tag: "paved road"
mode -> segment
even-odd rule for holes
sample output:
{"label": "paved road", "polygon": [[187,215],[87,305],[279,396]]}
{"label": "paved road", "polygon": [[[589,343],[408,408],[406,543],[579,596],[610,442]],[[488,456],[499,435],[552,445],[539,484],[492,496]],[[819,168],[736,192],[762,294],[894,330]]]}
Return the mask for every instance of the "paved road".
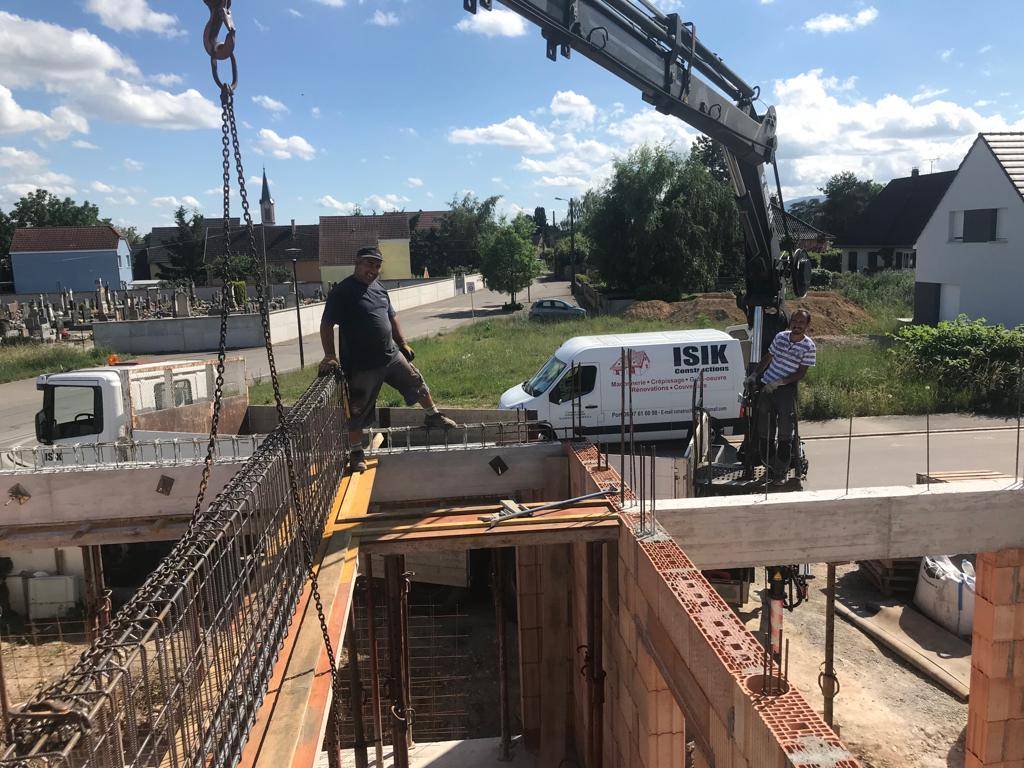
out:
{"label": "paved road", "polygon": [[[410,340],[433,335],[488,317],[503,315],[501,308],[508,295],[484,290],[423,306],[403,311],[399,315],[404,333]],[[34,415],[41,406],[41,399],[33,379],[8,383],[0,385],[0,449],[20,444],[27,445],[35,444]],[[230,351],[231,355],[245,357],[247,374],[250,379],[265,378],[270,375],[263,347]],[[275,359],[280,372],[297,369],[300,363],[299,342],[294,340],[275,345]],[[568,298],[570,294],[568,281],[538,281],[530,289],[529,300],[548,298]],[[318,333],[304,337],[303,342],[307,364],[318,362],[322,354]],[[146,359],[181,359],[182,355],[156,355]],[[201,353],[187,356],[194,359],[215,357],[215,353]]]}

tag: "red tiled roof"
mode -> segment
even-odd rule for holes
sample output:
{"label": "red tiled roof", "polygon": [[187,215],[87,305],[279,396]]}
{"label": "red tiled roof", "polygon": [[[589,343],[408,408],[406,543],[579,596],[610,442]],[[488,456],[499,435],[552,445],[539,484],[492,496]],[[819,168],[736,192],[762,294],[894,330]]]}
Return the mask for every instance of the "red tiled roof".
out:
{"label": "red tiled roof", "polygon": [[29,227],[16,229],[11,243],[10,252],[44,252],[86,250],[113,250],[117,248],[120,236],[116,229],[109,225],[78,227]]}
{"label": "red tiled roof", "polygon": [[375,215],[353,216],[320,216],[319,258],[321,266],[346,266],[355,264],[355,253],[363,246],[376,246],[381,240],[398,239],[406,239],[410,238],[409,214],[403,212]]}
{"label": "red tiled roof", "polygon": [[418,216],[415,227],[416,231],[424,231],[432,229],[439,228],[443,219],[451,212],[447,210],[442,211],[422,211],[410,214],[410,220],[414,217]]}

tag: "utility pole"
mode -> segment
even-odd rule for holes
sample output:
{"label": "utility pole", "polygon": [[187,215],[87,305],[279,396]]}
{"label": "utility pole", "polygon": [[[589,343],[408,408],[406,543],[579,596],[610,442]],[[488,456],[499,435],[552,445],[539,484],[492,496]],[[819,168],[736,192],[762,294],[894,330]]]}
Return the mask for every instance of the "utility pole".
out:
{"label": "utility pole", "polygon": [[297,276],[297,254],[301,253],[301,249],[297,248],[290,248],[285,250],[286,254],[292,255],[293,287],[295,295],[295,303],[300,361],[300,369],[304,369],[304,347],[301,317],[301,306]]}

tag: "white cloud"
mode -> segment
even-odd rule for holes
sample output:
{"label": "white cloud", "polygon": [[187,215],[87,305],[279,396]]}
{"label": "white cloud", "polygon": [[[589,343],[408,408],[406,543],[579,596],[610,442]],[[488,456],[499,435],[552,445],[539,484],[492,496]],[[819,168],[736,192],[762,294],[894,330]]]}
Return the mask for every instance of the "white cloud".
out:
{"label": "white cloud", "polygon": [[324,195],[316,201],[323,207],[331,209],[345,215],[351,214],[359,207],[356,203],[340,201],[330,195]]}
{"label": "white cloud", "polygon": [[288,13],[294,17],[303,18],[303,14],[298,10],[293,8],[289,8]]}
{"label": "white cloud", "polygon": [[114,188],[111,186],[99,181],[93,181],[90,186],[90,189],[97,192],[106,193],[110,193],[114,191]]}
{"label": "white cloud", "polygon": [[166,37],[175,37],[186,33],[178,27],[178,19],[173,15],[155,11],[149,7],[146,0],[87,0],[84,7],[87,11],[98,15],[103,25],[116,31],[150,31]]}
{"label": "white cloud", "polygon": [[199,200],[190,195],[185,195],[179,198],[175,196],[161,196],[152,198],[150,203],[153,207],[172,208],[176,209],[182,206],[192,209],[201,209],[202,205]]}
{"label": "white cloud", "polygon": [[816,69],[774,83],[774,97],[780,129],[779,156],[785,196],[815,194],[832,174],[847,170],[881,182],[907,174],[926,159],[937,158],[936,167],[957,167],[979,131],[1024,131],[1024,118],[1014,122],[999,115],[982,116],[973,108],[942,99],[914,102],[912,98],[890,94],[874,101],[850,98],[830,85],[835,80]]}
{"label": "white cloud", "polygon": [[543,176],[536,182],[538,186],[559,187],[571,187],[579,189],[584,189],[588,186],[587,181],[579,177],[571,176]]}
{"label": "white cloud", "polygon": [[518,115],[502,122],[479,128],[458,128],[449,132],[448,139],[450,143],[475,145],[484,144],[519,148],[528,153],[546,153],[554,150],[553,136],[551,132]]}
{"label": "white cloud", "polygon": [[687,128],[681,120],[658,112],[653,109],[648,109],[634,114],[608,127],[607,132],[631,146],[647,143],[671,143],[676,150],[687,150],[695,138],[696,133]]}
{"label": "white cloud", "polygon": [[989,52],[993,49],[993,45],[989,44],[985,44],[979,48],[978,53],[983,55]]}
{"label": "white cloud", "polygon": [[953,47],[940,51],[939,56],[942,61],[946,62],[950,61],[954,51]]}
{"label": "white cloud", "polygon": [[557,91],[551,102],[550,107],[551,114],[559,118],[563,118],[566,123],[576,126],[587,126],[593,123],[597,114],[597,109],[587,96],[570,91]]}
{"label": "white cloud", "polygon": [[73,178],[65,174],[49,171],[44,171],[39,173],[25,175],[5,184],[3,188],[14,197],[20,197],[31,193],[38,189],[45,189],[58,196],[69,196],[77,193]]}
{"label": "white cloud", "polygon": [[122,163],[123,166],[127,171],[138,172],[143,170],[144,166],[142,162],[129,158],[125,158]]}
{"label": "white cloud", "polygon": [[290,111],[283,103],[268,96],[260,94],[252,97],[253,102],[264,109],[274,113],[282,113]]}
{"label": "white cloud", "polygon": [[97,150],[100,148],[91,142],[80,139],[72,141],[72,146],[79,149],[90,150]]}
{"label": "white cloud", "polygon": [[90,128],[86,119],[66,106],[58,106],[49,115],[33,110],[23,108],[16,102],[11,91],[0,84],[0,134],[8,134],[28,132],[40,132],[47,138],[56,140],[65,139],[73,132],[87,133]]}
{"label": "white cloud", "polygon": [[422,179],[415,177],[409,177],[407,180],[408,186],[411,188],[418,188],[424,186],[424,183]]}
{"label": "white cloud", "polygon": [[169,87],[179,85],[183,82],[183,77],[180,75],[172,73],[160,73],[149,76],[149,80],[163,87]]}
{"label": "white cloud", "polygon": [[0,146],[0,168],[4,168],[8,173],[15,172],[22,172],[37,169],[46,164],[45,158],[30,150],[22,150],[9,146]]}
{"label": "white cloud", "polygon": [[419,136],[418,132],[415,128],[411,127],[404,127],[399,129],[401,133],[411,137],[417,137]]}
{"label": "white cloud", "polygon": [[317,106],[315,106],[310,109],[311,115],[315,119],[319,119],[321,116],[321,109]]}
{"label": "white cloud", "polygon": [[480,34],[490,37],[518,37],[526,34],[526,23],[522,17],[510,10],[496,9],[490,12],[482,11],[461,20],[456,25],[456,29],[463,32]]}
{"label": "white cloud", "polygon": [[949,88],[933,89],[922,86],[916,94],[911,97],[910,102],[916,104],[925,101],[929,101],[949,92]]}
{"label": "white cloud", "polygon": [[404,204],[410,202],[409,198],[396,194],[375,195],[374,194],[367,197],[364,201],[364,206],[370,209],[384,212],[399,210],[404,207]]}
{"label": "white cloud", "polygon": [[194,88],[176,94],[141,83],[143,75],[133,60],[95,35],[83,29],[71,30],[56,24],[26,19],[0,10],[0,68],[6,86],[12,88],[42,87],[51,93],[63,94],[76,115],[96,117],[138,126],[171,129],[211,128],[220,125],[219,109]]}
{"label": "white cloud", "polygon": [[113,195],[105,198],[105,202],[112,205],[125,206],[135,206],[138,202],[131,194],[124,194],[119,196]]}
{"label": "white cloud", "polygon": [[838,32],[848,32],[868,25],[878,19],[879,11],[873,6],[869,6],[852,15],[829,13],[821,14],[804,22],[803,27],[805,31],[827,34]]}
{"label": "white cloud", "polygon": [[256,151],[260,154],[269,154],[279,159],[290,159],[294,157],[304,160],[312,160],[316,155],[316,150],[306,139],[300,136],[282,137],[272,130],[264,128],[257,133],[259,137],[255,145]]}
{"label": "white cloud", "polygon": [[344,7],[345,3],[345,0],[315,0],[313,1],[323,5],[337,8]]}
{"label": "white cloud", "polygon": [[995,102],[991,100],[981,99],[975,102],[973,106],[977,108],[982,108],[990,106],[994,104]]}
{"label": "white cloud", "polygon": [[389,27],[399,25],[399,17],[394,13],[389,11],[387,12],[378,9],[368,21],[371,24],[382,27]]}

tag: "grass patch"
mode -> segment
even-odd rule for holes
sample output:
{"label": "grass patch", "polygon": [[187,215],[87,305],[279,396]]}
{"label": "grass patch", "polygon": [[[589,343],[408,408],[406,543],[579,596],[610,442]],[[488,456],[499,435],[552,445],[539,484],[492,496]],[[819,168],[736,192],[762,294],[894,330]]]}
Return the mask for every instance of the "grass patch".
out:
{"label": "grass patch", "polygon": [[[491,319],[464,326],[449,333],[415,341],[416,365],[424,375],[437,402],[443,406],[458,407],[496,407],[502,391],[532,376],[564,341],[574,336],[585,335],[646,332],[709,326],[699,323],[686,327],[673,322],[604,316],[571,321],[540,323],[523,318]],[[304,370],[281,375],[282,392],[287,402],[292,402],[306,389],[316,373],[315,363]],[[250,388],[250,401],[255,404],[272,403],[272,388],[269,381],[261,381]],[[385,386],[378,400],[378,406],[389,407],[405,405],[398,393]]]}
{"label": "grass patch", "polygon": [[838,276],[834,289],[842,295],[866,309],[872,316],[872,321],[861,328],[854,329],[857,333],[878,334],[892,333],[898,326],[897,319],[913,316],[913,300],[915,276],[913,271],[884,270],[871,275],[859,273],[844,273]]}
{"label": "grass patch", "polygon": [[105,363],[110,350],[99,348],[88,349],[62,344],[22,343],[12,345],[5,343],[0,348],[0,383],[35,377],[41,374],[62,372]]}

